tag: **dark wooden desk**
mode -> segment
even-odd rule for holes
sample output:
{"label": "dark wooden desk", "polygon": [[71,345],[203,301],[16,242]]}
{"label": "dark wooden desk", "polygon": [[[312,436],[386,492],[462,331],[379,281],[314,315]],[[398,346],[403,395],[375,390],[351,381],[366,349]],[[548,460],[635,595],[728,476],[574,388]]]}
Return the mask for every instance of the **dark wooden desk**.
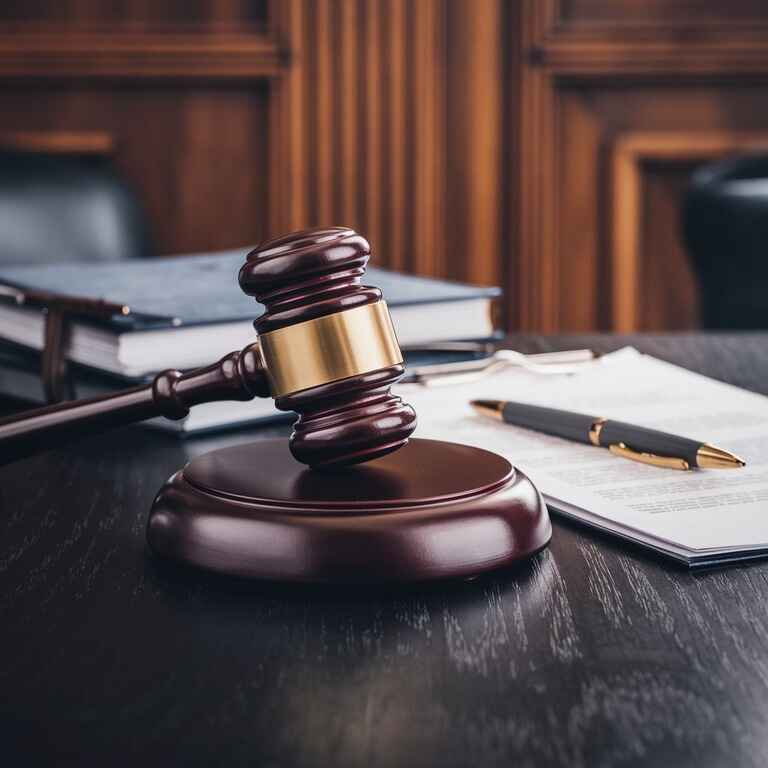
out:
{"label": "dark wooden desk", "polygon": [[[520,569],[479,580],[391,592],[341,592],[238,583],[174,567],[149,556],[143,539],[147,510],[158,485],[191,456],[221,444],[285,432],[281,427],[183,443],[132,429],[0,469],[0,764],[11,766],[31,764],[34,758],[50,765],[486,766],[765,765],[768,760],[768,563],[693,574],[595,534],[557,521],[551,548]],[[644,351],[768,394],[768,336],[671,336],[632,339]],[[527,351],[589,345],[602,351],[621,346],[625,340],[605,337],[540,338],[511,337],[512,344]]]}

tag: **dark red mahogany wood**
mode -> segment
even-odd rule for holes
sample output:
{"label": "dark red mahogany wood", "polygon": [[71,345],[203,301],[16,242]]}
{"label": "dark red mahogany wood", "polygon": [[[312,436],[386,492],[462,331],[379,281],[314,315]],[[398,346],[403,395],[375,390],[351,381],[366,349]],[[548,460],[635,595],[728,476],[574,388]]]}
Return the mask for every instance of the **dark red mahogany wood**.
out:
{"label": "dark red mahogany wood", "polygon": [[[380,301],[383,297],[379,289],[360,285],[360,281],[370,256],[370,247],[367,241],[353,230],[341,226],[297,232],[262,244],[249,254],[239,276],[240,285],[245,294],[254,295],[267,309],[253,324],[259,334]],[[300,414],[290,439],[291,452],[299,461],[317,467],[364,462],[403,447],[416,425],[416,415],[412,408],[390,392],[390,388],[404,373],[404,365],[396,365],[275,398],[276,408]]]}
{"label": "dark red mahogany wood", "polygon": [[477,448],[431,440],[412,439],[403,449],[367,463],[330,472],[314,472],[294,460],[282,440],[267,440],[215,451],[194,460],[165,484],[154,501],[146,533],[151,548],[159,554],[219,573],[243,577],[285,581],[330,583],[401,582],[473,575],[526,558],[547,545],[552,533],[545,504],[530,480],[500,456]]}
{"label": "dark red mahogany wood", "polygon": [[269,397],[269,389],[261,363],[258,344],[251,344],[242,350],[230,353],[213,365],[183,374],[175,369],[162,372],[150,383],[120,392],[77,401],[52,405],[0,420],[0,463],[5,463],[79,439],[124,425],[159,416],[175,419],[183,418],[193,405],[219,400],[250,400],[256,396]]}

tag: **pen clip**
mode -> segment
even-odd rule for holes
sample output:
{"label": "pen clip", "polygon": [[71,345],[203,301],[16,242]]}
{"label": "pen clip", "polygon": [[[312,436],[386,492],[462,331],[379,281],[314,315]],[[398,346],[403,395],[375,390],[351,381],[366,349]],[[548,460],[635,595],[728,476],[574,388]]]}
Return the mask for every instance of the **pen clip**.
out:
{"label": "pen clip", "polygon": [[628,447],[623,443],[613,444],[609,446],[609,451],[613,454],[628,459],[656,467],[673,469],[685,471],[691,469],[688,461],[682,458],[668,456],[664,456],[643,452],[634,451]]}

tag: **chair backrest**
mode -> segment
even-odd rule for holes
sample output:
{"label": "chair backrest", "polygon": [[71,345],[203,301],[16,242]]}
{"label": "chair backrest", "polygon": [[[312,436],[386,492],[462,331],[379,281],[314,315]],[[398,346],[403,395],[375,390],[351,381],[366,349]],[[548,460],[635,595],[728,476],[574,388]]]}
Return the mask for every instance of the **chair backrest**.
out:
{"label": "chair backrest", "polygon": [[129,188],[104,161],[99,158],[6,151],[0,151],[0,263],[30,264],[69,261],[89,261],[98,262],[145,257],[151,255],[147,223],[139,202]]}
{"label": "chair backrest", "polygon": [[700,287],[703,327],[714,329],[749,329],[768,328],[768,196],[768,155],[748,155],[729,159],[705,166],[694,173],[684,201],[682,227],[684,241]]}

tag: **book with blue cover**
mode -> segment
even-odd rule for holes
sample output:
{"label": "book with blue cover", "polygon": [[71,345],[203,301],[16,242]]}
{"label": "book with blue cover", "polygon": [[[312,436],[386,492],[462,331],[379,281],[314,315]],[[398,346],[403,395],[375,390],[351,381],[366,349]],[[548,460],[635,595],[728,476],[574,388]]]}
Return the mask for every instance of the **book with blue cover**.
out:
{"label": "book with blue cover", "polygon": [[[101,319],[77,319],[73,324],[68,358],[81,364],[128,377],[139,377],[167,367],[188,368],[206,364],[255,340],[252,322],[265,308],[240,291],[236,277],[249,248],[217,253],[103,264],[74,263],[40,266],[0,266],[0,285],[51,292],[59,295],[105,301],[130,306],[130,314]],[[501,294],[498,288],[473,286],[369,268],[362,282],[380,287],[389,306],[399,341],[403,346],[459,339],[486,338],[494,333],[491,310],[492,300]],[[17,306],[10,302],[0,302],[0,338],[35,350],[43,348],[43,319],[41,311]]]}

